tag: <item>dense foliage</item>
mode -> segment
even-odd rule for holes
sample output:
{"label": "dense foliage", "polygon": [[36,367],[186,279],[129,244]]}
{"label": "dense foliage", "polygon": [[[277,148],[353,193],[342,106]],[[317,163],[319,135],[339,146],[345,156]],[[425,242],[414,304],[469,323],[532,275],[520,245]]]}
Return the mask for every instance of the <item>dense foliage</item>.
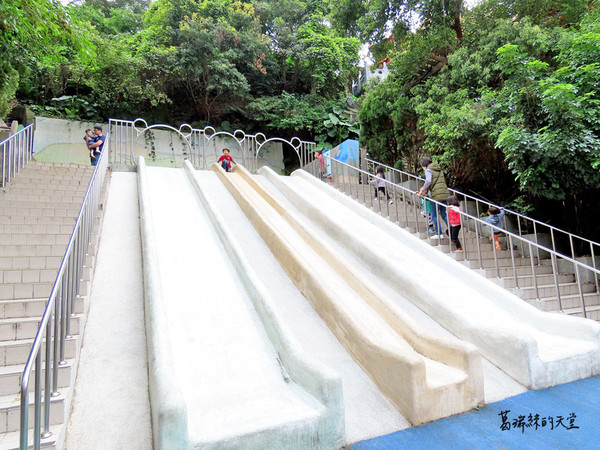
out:
{"label": "dense foliage", "polygon": [[[421,158],[429,154],[442,163],[452,186],[535,215],[558,226],[596,239],[600,236],[597,199],[600,192],[600,7],[595,0],[485,0],[468,10],[466,0],[162,0],[82,0],[65,7],[57,0],[15,0],[0,3],[0,118],[6,115],[15,100],[27,104],[38,114],[93,120],[143,117],[152,122],[219,126],[227,131],[239,128],[287,137],[296,136],[317,141],[321,147],[329,147],[348,137],[359,138],[372,158],[416,172]],[[361,43],[369,44],[375,62],[388,61],[392,73],[385,81],[369,84],[360,99],[348,95],[352,80],[358,78],[358,54]],[[358,123],[351,120],[360,109]]]}

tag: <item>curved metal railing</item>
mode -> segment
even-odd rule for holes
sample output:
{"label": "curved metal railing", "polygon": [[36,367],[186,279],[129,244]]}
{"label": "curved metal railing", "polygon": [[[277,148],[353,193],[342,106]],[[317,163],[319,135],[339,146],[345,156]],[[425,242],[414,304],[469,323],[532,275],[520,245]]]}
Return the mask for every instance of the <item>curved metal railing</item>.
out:
{"label": "curved metal railing", "polygon": [[[65,341],[71,334],[71,321],[74,303],[79,293],[80,283],[91,236],[109,160],[107,153],[109,134],[97,165],[93,172],[54,284],[51,292],[22,375],[21,386],[20,431],[20,449],[24,450],[28,448],[29,413],[31,394],[33,396],[33,412],[34,416],[33,437],[33,449],[40,449],[41,438],[50,437],[50,410],[52,398],[60,395],[58,389],[58,375],[59,367],[66,364],[65,353]],[[34,375],[34,390],[30,394],[30,381]],[[42,377],[45,384],[42,389]]]}
{"label": "curved metal railing", "polygon": [[[565,255],[509,230],[494,226],[474,215],[460,211],[462,226],[460,232],[465,260],[473,263],[472,268],[484,269],[482,244],[479,237],[489,235],[494,231],[503,233],[507,240],[507,249],[510,253],[510,269],[517,291],[523,287],[519,285],[519,274],[517,260],[529,257],[536,299],[541,301],[539,277],[543,265],[541,256],[548,261],[552,269],[553,284],[560,312],[564,312],[562,301],[560,275],[565,266],[572,266],[578,290],[578,295],[584,318],[588,315],[585,300],[583,285],[585,279],[594,280],[596,292],[600,292],[598,281],[600,277],[600,271],[572,257]],[[390,203],[381,195],[375,200],[370,187],[366,190],[367,180],[374,178],[374,174],[325,156],[330,159],[331,175],[329,181],[338,189],[372,207],[377,203],[380,213],[394,216],[408,224],[412,221],[416,232],[427,233],[429,226],[427,218],[420,213],[421,205],[421,197],[412,189],[384,179],[387,191],[394,201]],[[501,278],[499,251],[494,245],[490,245],[493,256],[493,268],[497,278]],[[319,178],[318,166],[313,162],[305,166],[305,170]],[[446,205],[432,199],[427,198],[439,212]],[[475,232],[475,243],[470,243],[466,234],[469,230]],[[437,246],[443,243],[438,240]],[[441,215],[437,214],[438,222]]]}

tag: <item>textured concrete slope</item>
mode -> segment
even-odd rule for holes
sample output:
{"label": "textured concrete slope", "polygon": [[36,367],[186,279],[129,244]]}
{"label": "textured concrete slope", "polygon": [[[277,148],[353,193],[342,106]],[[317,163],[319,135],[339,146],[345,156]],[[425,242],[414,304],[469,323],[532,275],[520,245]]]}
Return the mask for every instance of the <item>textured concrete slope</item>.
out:
{"label": "textured concrete slope", "polygon": [[[154,339],[153,349],[171,357],[172,368],[165,367],[174,386],[163,384],[151,401],[169,396],[171,389],[185,404],[176,414],[185,415],[182,434],[187,434],[187,446],[201,448],[219,447],[304,448],[332,447],[331,437],[319,429],[326,407],[292,381],[283,368],[279,357],[253,305],[243,281],[237,275],[234,265],[210,219],[200,203],[184,169],[146,168],[147,180],[148,221],[153,225],[154,239],[152,243],[158,263],[156,275],[160,280],[165,325],[152,331],[161,335]],[[177,441],[174,446],[186,446],[184,439],[168,431]],[[160,447],[170,447],[169,441],[159,438]],[[160,426],[160,417],[154,422]]]}

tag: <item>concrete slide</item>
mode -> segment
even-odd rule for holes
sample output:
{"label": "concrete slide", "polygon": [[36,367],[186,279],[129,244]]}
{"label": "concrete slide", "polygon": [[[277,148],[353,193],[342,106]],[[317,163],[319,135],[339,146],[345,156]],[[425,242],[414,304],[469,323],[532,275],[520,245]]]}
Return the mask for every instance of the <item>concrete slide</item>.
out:
{"label": "concrete slide", "polygon": [[263,188],[243,167],[238,165],[232,173],[226,173],[218,166],[213,167],[288,275],[354,358],[369,375],[381,390],[412,424],[419,424],[468,410],[483,403],[483,375],[481,358],[474,346],[451,336],[442,339],[422,328],[391,301],[362,273],[346,262],[321,238],[321,230],[315,225],[286,208]]}
{"label": "concrete slide", "polygon": [[155,448],[339,448],[346,444],[344,429],[344,414],[341,379],[337,373],[306,356],[272,308],[273,299],[235,244],[228,241],[227,225],[200,201],[184,169],[147,168],[141,157],[138,167],[145,287],[150,389]]}
{"label": "concrete slide", "polygon": [[475,345],[483,356],[516,380],[531,389],[543,388],[595,375],[600,374],[600,325],[590,320],[542,312],[454,260],[441,256],[437,250],[341,193],[302,171],[295,171],[291,177],[281,177],[267,168],[261,168],[258,172],[267,179],[332,241],[343,247],[388,285],[406,298],[456,336]]}

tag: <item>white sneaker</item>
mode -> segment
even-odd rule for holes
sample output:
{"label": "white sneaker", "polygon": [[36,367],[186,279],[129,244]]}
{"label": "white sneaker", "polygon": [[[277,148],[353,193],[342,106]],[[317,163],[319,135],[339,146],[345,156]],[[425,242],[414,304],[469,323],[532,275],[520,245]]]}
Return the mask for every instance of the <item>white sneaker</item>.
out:
{"label": "white sneaker", "polygon": [[430,239],[434,240],[438,240],[444,238],[442,237],[444,236],[440,235],[435,234],[435,235],[430,236]]}
{"label": "white sneaker", "polygon": [[388,202],[389,204],[393,204],[393,199],[389,199]]}

